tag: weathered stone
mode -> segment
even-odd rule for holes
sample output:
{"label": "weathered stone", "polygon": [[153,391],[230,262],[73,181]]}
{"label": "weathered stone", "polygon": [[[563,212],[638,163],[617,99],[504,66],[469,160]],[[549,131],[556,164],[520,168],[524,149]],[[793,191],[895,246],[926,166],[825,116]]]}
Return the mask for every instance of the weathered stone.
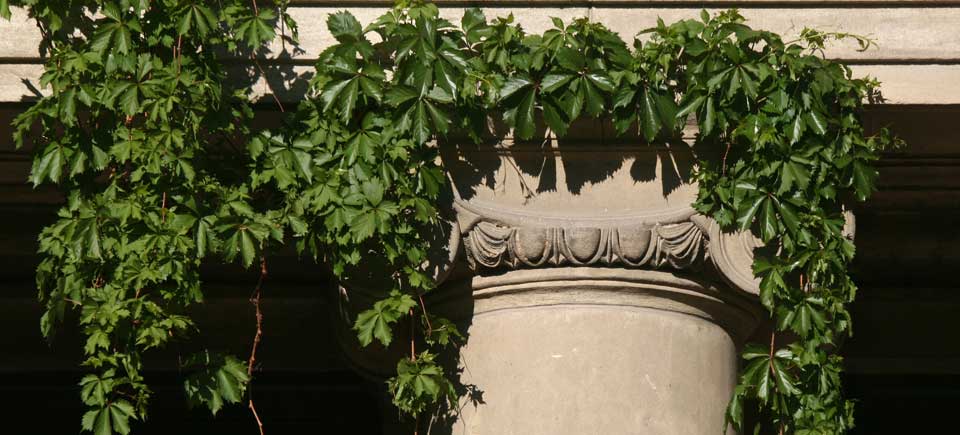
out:
{"label": "weathered stone", "polygon": [[735,384],[738,348],[763,317],[754,297],[758,290],[750,269],[755,239],[749,234],[723,234],[710,219],[697,215],[691,207],[697,188],[689,179],[697,153],[684,143],[658,148],[627,137],[610,144],[598,138],[599,124],[586,122],[561,143],[550,137],[536,143],[514,143],[508,140],[478,146],[455,143],[442,144],[443,156],[455,189],[454,207],[470,273],[456,273],[435,292],[432,305],[456,319],[469,335],[459,352],[460,381],[464,387],[459,410],[452,423],[438,425],[435,432],[458,434],[581,434],[586,433],[715,435],[724,425],[724,410]]}

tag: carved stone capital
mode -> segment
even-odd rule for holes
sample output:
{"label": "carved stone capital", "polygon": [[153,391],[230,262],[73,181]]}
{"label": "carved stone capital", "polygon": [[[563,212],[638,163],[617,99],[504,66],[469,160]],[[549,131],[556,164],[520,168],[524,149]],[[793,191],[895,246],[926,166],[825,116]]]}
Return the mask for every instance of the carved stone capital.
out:
{"label": "carved stone capital", "polygon": [[480,207],[458,200],[455,205],[466,261],[475,273],[482,275],[504,270],[556,267],[617,267],[633,269],[668,270],[698,272],[705,266],[711,267],[736,288],[749,294],[759,294],[758,280],[752,274],[753,250],[763,244],[749,232],[723,232],[714,220],[694,213],[692,208],[686,213],[667,216],[661,221],[647,216],[585,221],[557,218],[547,219]]}

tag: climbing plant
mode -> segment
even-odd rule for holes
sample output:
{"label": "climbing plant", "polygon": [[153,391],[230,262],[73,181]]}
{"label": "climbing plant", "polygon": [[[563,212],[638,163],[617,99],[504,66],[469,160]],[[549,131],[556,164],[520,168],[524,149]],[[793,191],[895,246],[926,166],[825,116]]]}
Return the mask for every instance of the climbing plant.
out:
{"label": "climbing plant", "polygon": [[[167,0],[26,0],[8,2],[26,8],[40,30],[45,64],[40,83],[51,92],[14,119],[16,146],[29,143],[36,153],[29,182],[58,184],[67,197],[54,222],[40,233],[40,261],[36,276],[40,300],[47,308],[39,324],[47,338],[66,319],[85,335],[82,366],[90,372],[80,380],[80,398],[88,409],[80,422],[83,429],[101,435],[130,433],[132,421],[146,420],[151,389],[143,377],[145,353],[191,334],[196,329],[185,309],[203,300],[199,269],[202,260],[213,255],[250,265],[267,244],[283,238],[271,211],[257,211],[241,152],[249,138],[252,115],[250,86],[230,87],[220,56],[249,57],[276,38],[277,20],[288,28],[294,24],[285,14],[285,2],[225,0],[214,2]],[[241,402],[254,365],[213,349],[186,355],[178,363],[185,373],[184,388],[189,402],[217,412],[227,403]],[[10,18],[7,0],[0,1],[0,15]]]}
{"label": "climbing plant", "polygon": [[[864,106],[876,95],[878,82],[854,77],[848,67],[822,56],[829,40],[853,37],[865,51],[872,41],[853,35],[804,30],[795,42],[747,26],[735,9],[641,31],[630,45],[598,22],[553,19],[554,27],[541,34],[528,34],[510,16],[488,20],[479,9],[467,9],[458,25],[440,17],[435,5],[404,1],[366,27],[348,12],[331,13],[326,24],[337,42],[320,54],[309,93],[280,127],[252,131],[251,87],[228,77],[219,56],[254,57],[286,27],[295,43],[296,25],[286,14],[286,2],[160,0],[10,0],[10,4],[26,7],[44,34],[45,68],[42,83],[52,91],[16,119],[15,142],[35,147],[31,182],[59,184],[68,198],[55,223],[42,231],[37,281],[46,309],[40,325],[47,336],[71,309],[86,339],[81,398],[89,408],[81,427],[102,434],[130,432],[130,420],[145,420],[150,389],[142,378],[143,354],[195,329],[184,308],[202,300],[199,265],[211,257],[261,268],[257,299],[271,248],[286,242],[332,271],[343,285],[367,288],[383,298],[357,316],[353,326],[361,345],[409,339],[409,355],[397,362],[397,374],[386,383],[397,407],[415,418],[457,398],[452,382],[435,359],[444,348],[463,338],[450,321],[432,314],[424,297],[435,284],[426,262],[432,234],[438,232],[437,201],[444,179],[437,138],[486,136],[491,119],[503,120],[521,140],[534,137],[541,121],[559,137],[579,118],[604,118],[620,133],[639,138],[637,146],[682,140],[684,127],[694,125],[693,146],[707,151],[693,176],[701,188],[694,207],[729,230],[751,230],[767,244],[755,257],[754,272],[760,279],[760,300],[773,321],[769,341],[746,346],[740,380],[727,410],[728,423],[743,429],[745,407],[757,407],[760,431],[800,434],[841,434],[853,425],[853,406],[842,394],[839,341],[852,331],[847,307],[857,291],[847,271],[856,248],[844,234],[844,213],[853,201],[865,201],[873,191],[879,152],[899,142],[885,130],[869,136],[860,121]],[[246,365],[234,357],[205,351],[185,360],[187,397],[216,411],[226,402],[240,402],[253,370],[253,354]],[[7,0],[0,0],[0,13],[9,17]]]}

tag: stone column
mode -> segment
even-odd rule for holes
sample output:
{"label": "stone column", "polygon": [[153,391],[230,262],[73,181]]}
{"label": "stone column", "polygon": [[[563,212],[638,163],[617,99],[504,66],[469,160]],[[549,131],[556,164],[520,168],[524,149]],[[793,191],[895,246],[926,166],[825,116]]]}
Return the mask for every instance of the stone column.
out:
{"label": "stone column", "polygon": [[755,298],[757,287],[749,267],[756,240],[748,234],[721,234],[715,224],[690,208],[698,188],[687,179],[696,158],[685,143],[668,147],[607,143],[586,136],[563,143],[552,140],[530,144],[502,143],[445,147],[444,159],[454,188],[459,265],[434,294],[432,304],[458,316],[468,336],[460,352],[461,381],[466,387],[457,419],[441,431],[460,435],[595,434],[710,435],[723,434],[725,409],[735,384],[739,348],[762,316]]}

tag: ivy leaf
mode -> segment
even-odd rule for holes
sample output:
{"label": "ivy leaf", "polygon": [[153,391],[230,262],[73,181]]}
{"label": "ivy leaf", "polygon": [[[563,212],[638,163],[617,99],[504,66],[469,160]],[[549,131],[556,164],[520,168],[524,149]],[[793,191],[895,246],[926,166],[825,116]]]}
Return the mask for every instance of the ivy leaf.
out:
{"label": "ivy leaf", "polygon": [[552,98],[544,98],[542,101],[542,105],[544,120],[554,133],[560,136],[565,136],[569,125],[569,121],[566,117],[566,114],[557,101]]}
{"label": "ivy leaf", "polygon": [[374,208],[381,203],[383,199],[384,188],[382,184],[376,180],[370,180],[362,183],[362,190],[365,197]]}
{"label": "ivy leaf", "polygon": [[800,139],[803,133],[804,127],[803,119],[800,115],[795,116],[788,127],[788,137],[790,140],[790,144],[796,144]]}
{"label": "ivy leaf", "polygon": [[30,182],[35,186],[42,184],[45,180],[49,180],[54,183],[58,183],[63,170],[64,162],[63,150],[59,145],[53,144],[46,148],[41,158],[35,161],[30,175]]}
{"label": "ivy leaf", "polygon": [[414,359],[401,359],[397,366],[397,375],[388,381],[388,387],[394,398],[393,402],[398,408],[408,413],[417,414],[423,411],[428,406],[444,398],[448,401],[455,400],[456,394],[451,382],[444,375],[444,371],[435,361],[435,355],[427,351],[423,351]]}
{"label": "ivy leaf", "polygon": [[648,142],[652,142],[658,134],[662,126],[656,108],[656,103],[654,97],[648,89],[644,89],[640,103],[640,123],[641,129],[645,138]]}
{"label": "ivy leaf", "polygon": [[765,198],[763,201],[763,207],[759,217],[760,219],[761,238],[766,242],[768,242],[776,237],[779,226],[777,214],[774,207],[773,201],[769,198]]}
{"label": "ivy leaf", "polygon": [[190,29],[195,26],[200,37],[206,36],[210,30],[218,25],[218,21],[212,10],[207,6],[193,3],[186,8],[186,12],[181,18],[177,27],[179,35],[184,35],[189,33]]}
{"label": "ivy leaf", "polygon": [[533,85],[533,83],[529,78],[521,76],[514,76],[507,80],[504,84],[502,88],[500,88],[500,98],[505,99],[509,98],[519,91],[524,89]]}
{"label": "ivy leaf", "polygon": [[129,418],[136,418],[133,406],[125,400],[121,399],[112,402],[101,408],[89,410],[83,417],[82,422],[82,429],[93,432],[96,435],[112,435],[116,433],[123,435],[130,433]]}
{"label": "ivy leaf", "polygon": [[254,49],[258,48],[265,42],[272,41],[275,37],[275,33],[270,21],[276,18],[274,11],[268,8],[261,8],[254,14],[248,15],[241,17],[236,28],[236,32],[246,44],[249,48]]}
{"label": "ivy leaf", "polygon": [[384,102],[389,105],[396,107],[410,100],[419,97],[416,91],[406,86],[398,86],[393,88],[392,88],[386,93]]}
{"label": "ivy leaf", "polygon": [[825,135],[827,132],[827,123],[821,114],[815,111],[812,111],[805,114],[806,125],[815,131],[819,135]]}
{"label": "ivy leaf", "polygon": [[584,58],[578,51],[567,47],[561,47],[556,54],[556,60],[559,66],[573,72],[579,72],[585,67]]}
{"label": "ivy leaf", "polygon": [[505,121],[514,127],[514,133],[518,139],[530,139],[533,135],[536,129],[534,116],[535,90],[531,88],[524,92],[518,106],[510,108],[504,112]]}
{"label": "ivy leaf", "polygon": [[872,193],[878,173],[876,169],[858,160],[853,162],[852,177],[853,184],[857,198],[861,201],[865,201]]}
{"label": "ivy leaf", "polygon": [[708,96],[702,109],[699,121],[700,123],[700,130],[701,134],[706,136],[711,134],[713,131],[715,126],[716,120],[715,108],[713,96]]}
{"label": "ivy leaf", "polygon": [[187,367],[194,367],[195,372],[188,376],[184,382],[184,388],[190,406],[206,406],[214,416],[220,411],[225,403],[240,403],[249,381],[246,364],[233,356],[203,352],[192,356],[187,361]]}
{"label": "ivy leaf", "polygon": [[604,91],[609,93],[615,91],[615,85],[612,79],[608,76],[603,74],[595,73],[590,73],[585,76],[596,86],[596,87]]}
{"label": "ivy leaf", "polygon": [[327,26],[332,35],[340,42],[355,42],[362,38],[362,29],[361,25],[353,15],[347,11],[341,11],[328,15]]}
{"label": "ivy leaf", "polygon": [[541,92],[546,93],[550,93],[568,83],[574,76],[571,74],[560,74],[552,73],[546,75],[541,81]]}
{"label": "ivy leaf", "polygon": [[765,195],[757,195],[752,200],[747,203],[747,207],[745,209],[741,209],[738,213],[737,221],[739,230],[743,231],[748,229],[752,224],[757,213],[767,198]]}
{"label": "ivy leaf", "polygon": [[676,114],[676,118],[680,119],[684,119],[691,113],[695,113],[706,100],[708,98],[700,94],[695,96],[684,98],[681,102],[680,107]]}
{"label": "ivy leaf", "polygon": [[617,91],[618,92],[614,95],[613,106],[615,109],[620,108],[628,108],[633,101],[636,95],[637,90],[624,87]]}
{"label": "ivy leaf", "polygon": [[242,260],[242,264],[246,267],[251,266],[256,253],[256,244],[250,230],[245,229],[239,230],[240,240],[240,252]]}
{"label": "ivy leaf", "polygon": [[795,183],[800,189],[804,190],[808,187],[810,180],[810,175],[808,170],[801,164],[793,161],[786,161],[782,166],[781,181],[778,192],[783,193],[789,191]]}
{"label": "ivy leaf", "polygon": [[581,79],[579,82],[579,88],[583,94],[586,109],[588,114],[592,116],[598,116],[603,111],[604,105],[604,96],[600,94],[595,86],[588,79]]}
{"label": "ivy leaf", "polygon": [[[324,112],[329,111],[334,107],[334,104],[340,100],[340,95],[354,80],[353,78],[344,80],[328,82],[321,93],[320,98],[323,104],[322,108]],[[349,119],[349,113],[346,114],[346,119]]]}
{"label": "ivy leaf", "polygon": [[421,144],[428,142],[431,136],[430,121],[428,118],[426,104],[424,101],[419,101],[411,107],[410,111],[412,112],[412,125],[413,137],[416,142]]}
{"label": "ivy leaf", "polygon": [[389,326],[396,322],[417,304],[411,296],[394,290],[389,297],[375,303],[372,308],[359,314],[353,329],[357,331],[360,344],[365,347],[371,343],[375,337],[383,346],[389,346],[393,337]]}
{"label": "ivy leaf", "polygon": [[797,233],[800,228],[800,220],[793,206],[784,201],[777,201],[776,204],[780,213],[781,219],[791,233]]}

